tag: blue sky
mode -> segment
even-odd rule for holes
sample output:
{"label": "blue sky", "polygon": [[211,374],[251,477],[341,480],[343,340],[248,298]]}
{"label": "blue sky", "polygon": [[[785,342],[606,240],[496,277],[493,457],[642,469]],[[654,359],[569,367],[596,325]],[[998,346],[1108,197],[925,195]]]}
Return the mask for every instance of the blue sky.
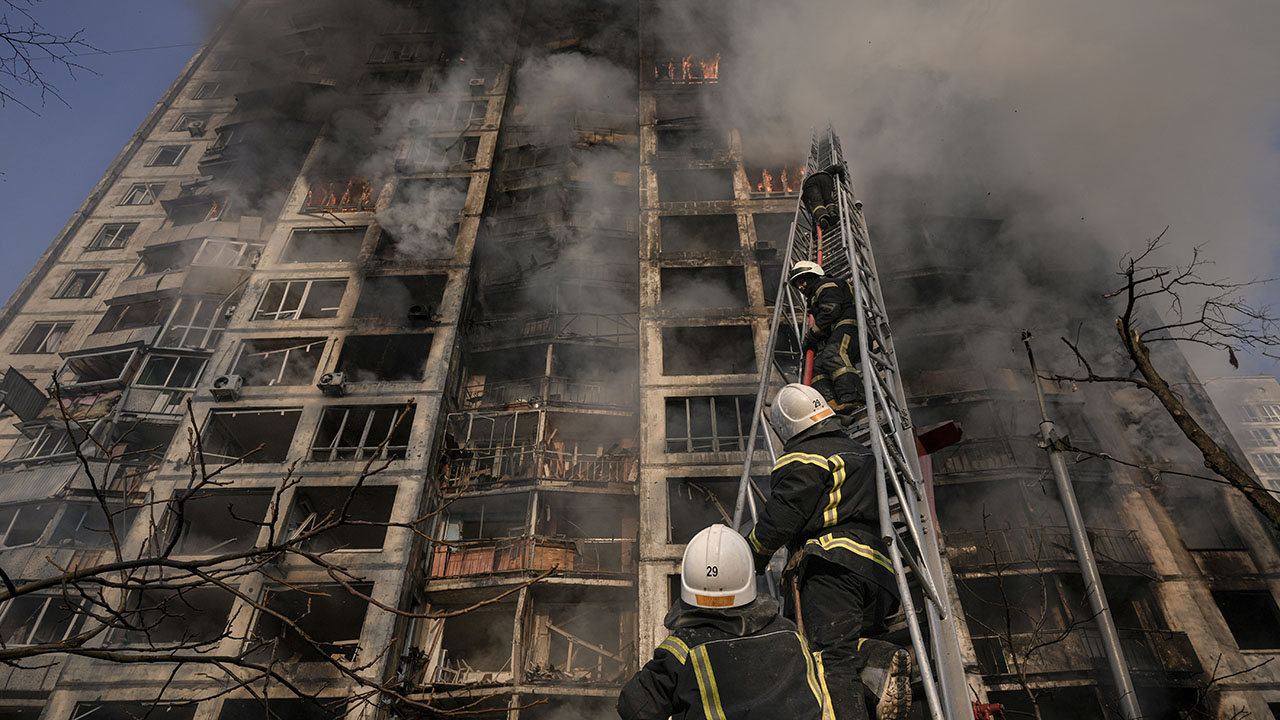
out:
{"label": "blue sky", "polygon": [[[116,52],[76,58],[99,75],[79,71],[73,79],[50,63],[50,77],[70,107],[51,99],[42,108],[34,98],[37,115],[11,103],[0,111],[0,217],[6,219],[0,232],[0,298],[7,299],[85,197],[195,51],[206,34],[206,22],[195,0],[45,0],[36,4],[32,14],[48,29],[65,35],[83,28],[85,40],[99,49]],[[174,45],[165,49],[135,50]]]}

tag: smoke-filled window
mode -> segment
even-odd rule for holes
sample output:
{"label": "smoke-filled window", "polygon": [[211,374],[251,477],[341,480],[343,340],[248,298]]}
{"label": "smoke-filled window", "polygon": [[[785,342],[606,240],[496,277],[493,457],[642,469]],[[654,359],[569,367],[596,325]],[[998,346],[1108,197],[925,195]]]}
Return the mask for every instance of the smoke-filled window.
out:
{"label": "smoke-filled window", "polygon": [[794,218],[793,213],[756,213],[751,216],[754,223],[757,244],[762,244],[782,250],[786,248],[789,238],[791,225]]}
{"label": "smoke-filled window", "polygon": [[354,314],[358,318],[382,318],[418,322],[438,322],[439,311],[447,276],[438,274],[426,275],[371,276],[365,279]]}
{"label": "smoke-filled window", "polygon": [[174,550],[181,555],[217,555],[247,550],[255,545],[260,528],[257,522],[262,520],[266,514],[272,498],[271,492],[253,492],[226,490],[204,490],[184,502],[181,526],[178,526],[177,503],[171,503],[169,520],[171,531],[180,533]]}
{"label": "smoke-filled window", "polygon": [[713,215],[660,216],[659,227],[661,248],[664,253],[681,252],[733,252],[741,249],[736,215],[722,214]]}
{"label": "smoke-filled window", "polygon": [[[254,641],[266,645],[257,657],[269,656],[278,662],[321,662],[332,656],[352,660],[359,651],[359,640],[367,610],[367,603],[342,586],[331,584],[311,586],[267,588],[263,602],[266,608],[288,619],[298,630],[285,624],[276,615],[260,612],[252,634]],[[372,591],[371,583],[352,584],[352,589],[365,596]],[[314,644],[304,639],[303,634],[312,639]]]}
{"label": "smoke-filled window", "polygon": [[336,317],[346,286],[346,280],[339,279],[321,280],[289,280],[273,281],[268,284],[253,319],[258,320],[291,320]]}
{"label": "smoke-filled window", "polygon": [[334,523],[338,525],[308,540],[305,544],[305,550],[318,553],[348,549],[380,549],[383,545],[387,529],[385,524],[390,518],[396,493],[395,487],[365,485],[359,488],[341,487],[299,487],[295,492],[290,518],[290,536],[315,529],[318,525]]}
{"label": "smoke-filled window", "polygon": [[663,375],[704,375],[753,373],[757,371],[752,327],[745,325],[723,326],[669,327],[662,329],[663,357]]}
{"label": "smoke-filled window", "polygon": [[190,263],[194,266],[227,267],[242,267],[255,265],[263,245],[253,243],[217,238],[208,238],[203,241]]}
{"label": "smoke-filled window", "polygon": [[337,370],[346,374],[350,382],[403,381],[421,381],[433,339],[432,334],[415,334],[411,335],[354,335],[345,337],[337,365]]}
{"label": "smoke-filled window", "polygon": [[712,169],[708,170],[658,170],[658,198],[660,202],[726,201],[734,199],[732,171],[725,169]]}
{"label": "smoke-filled window", "polygon": [[161,324],[173,305],[173,298],[158,299],[114,305],[110,306],[93,332],[98,333],[132,329]]}
{"label": "smoke-filled window", "polygon": [[[680,544],[686,543],[701,530],[715,523],[730,525],[741,478],[736,477],[703,477],[669,478],[667,482],[668,528],[668,542]],[[757,486],[767,494],[769,487],[768,478],[756,478]]]}
{"label": "smoke-filled window", "polygon": [[412,428],[414,409],[398,405],[364,406],[330,407],[324,410],[312,447],[311,459],[319,461],[364,460],[375,456],[379,459],[399,459],[405,457]]}
{"label": "smoke-filled window", "polygon": [[1240,650],[1274,650],[1280,648],[1280,613],[1270,592],[1264,589],[1231,591],[1225,590],[1214,590],[1212,595]]}
{"label": "smoke-filled window", "polygon": [[371,184],[367,178],[352,178],[337,180],[325,180],[313,182],[303,203],[302,212],[338,212],[371,211],[375,209],[379,193],[379,188]]}
{"label": "smoke-filled window", "polygon": [[362,248],[367,228],[366,226],[351,226],[339,228],[305,228],[295,229],[291,234],[281,257],[281,262],[350,262],[357,259]]}
{"label": "smoke-filled window", "polygon": [[298,409],[262,409],[258,410],[216,410],[211,412],[206,423],[202,443],[206,457],[212,462],[229,462],[242,457],[244,463],[270,463],[283,462],[287,457],[289,448],[301,414]]}
{"label": "smoke-filled window", "polygon": [[727,133],[721,129],[681,125],[673,127],[664,127],[660,125],[655,130],[658,154],[687,155],[701,159],[710,159],[719,152],[727,149],[728,145]]}
{"label": "smoke-filled window", "polygon": [[745,307],[748,303],[744,272],[741,267],[699,267],[695,268],[662,268],[661,273],[661,308],[666,309],[731,308]]}
{"label": "smoke-filled window", "polygon": [[[428,682],[465,684],[479,682],[494,683],[511,682],[512,674],[510,667],[514,634],[515,603],[497,603],[444,620],[441,657],[434,676]],[[444,612],[462,610],[465,606],[455,607],[443,606],[435,609]]]}
{"label": "smoke-filled window", "polygon": [[66,597],[60,594],[38,594],[24,595],[7,600],[0,609],[0,636],[7,647],[59,642],[79,632],[86,616],[84,609],[74,597]]}
{"label": "smoke-filled window", "polygon": [[379,248],[379,256],[385,259],[418,260],[449,257],[453,254],[453,244],[458,232],[470,182],[470,178],[424,178],[401,180],[397,185],[392,202],[378,214],[378,221],[392,240],[394,246]]}
{"label": "smoke-filled window", "polygon": [[243,377],[245,385],[297,385],[310,384],[314,379],[314,375],[327,342],[326,338],[286,338],[282,339],[252,339],[244,341],[232,372]]}
{"label": "smoke-filled window", "polygon": [[413,173],[447,171],[468,169],[477,157],[480,140],[479,136],[451,136],[446,138],[415,137],[407,141],[400,155],[396,160],[396,169],[400,172]]}
{"label": "smoke-filled window", "polygon": [[745,395],[741,396],[708,396],[668,397],[665,403],[666,452],[709,452],[740,451],[745,449],[755,398]]}
{"label": "smoke-filled window", "polygon": [[358,87],[362,92],[371,93],[385,93],[408,92],[414,89],[420,81],[423,73],[421,68],[401,70],[376,70],[368,72],[359,80]]}

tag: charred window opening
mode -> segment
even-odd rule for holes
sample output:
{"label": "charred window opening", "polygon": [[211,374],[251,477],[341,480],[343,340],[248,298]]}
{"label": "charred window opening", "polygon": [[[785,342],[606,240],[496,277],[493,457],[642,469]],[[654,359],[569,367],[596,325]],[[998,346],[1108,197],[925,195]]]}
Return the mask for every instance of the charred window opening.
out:
{"label": "charred window opening", "polygon": [[163,347],[201,349],[211,348],[220,340],[234,310],[239,297],[238,293],[230,297],[183,297],[179,299],[157,344]]}
{"label": "charred window opening", "polygon": [[217,587],[199,587],[185,590],[149,589],[130,594],[121,617],[131,627],[114,632],[110,642],[125,645],[209,645],[219,642],[224,636],[235,598],[232,593]]}
{"label": "charred window opening", "polygon": [[424,129],[431,131],[462,130],[468,128],[478,128],[484,125],[488,102],[484,101],[468,101],[460,102],[438,101],[416,103],[413,107],[409,125],[415,132]]}
{"label": "charred window opening", "polygon": [[58,507],[56,503],[39,503],[4,507],[0,509],[0,547],[18,547],[37,543],[43,536],[46,529],[55,517]]}
{"label": "charred window opening", "polygon": [[384,259],[409,260],[449,257],[453,252],[453,243],[457,237],[470,183],[470,178],[428,178],[402,180],[398,184],[390,206],[378,214],[378,219],[388,237],[384,240],[378,256]]}
{"label": "charred window opening", "polygon": [[340,279],[323,280],[283,280],[270,282],[266,288],[253,319],[258,320],[292,320],[336,317],[346,288],[346,280]]}
{"label": "charred window opening", "polygon": [[[268,588],[263,603],[266,608],[288,619],[304,634],[315,642],[309,642],[301,634],[272,614],[260,612],[253,633],[255,640],[268,646],[261,652],[282,663],[324,661],[326,657],[345,660],[353,660],[359,650],[359,640],[367,610],[367,603],[340,585],[331,584],[293,588]],[[367,596],[372,590],[372,584],[352,584],[354,591]]]}
{"label": "charred window opening", "polygon": [[725,169],[714,169],[710,170],[658,170],[658,198],[660,202],[728,201],[734,199],[732,171]]}
{"label": "charred window opening", "polygon": [[[445,620],[441,642],[441,656],[433,682],[448,684],[503,683],[512,681],[511,663],[514,632],[514,606],[510,604],[500,604],[474,610]],[[440,607],[440,611],[461,610],[463,607]]]}
{"label": "charred window opening", "polygon": [[565,572],[635,572],[635,539],[639,530],[634,499],[616,496],[586,495],[567,493],[540,493],[537,517],[534,522],[535,562],[533,569],[548,569],[554,566]]}
{"label": "charred window opening", "polygon": [[362,92],[371,93],[385,93],[408,92],[414,89],[420,82],[423,72],[421,68],[400,70],[380,70],[370,71],[360,78],[358,86]]}
{"label": "charred window opening", "polygon": [[379,459],[401,459],[405,457],[412,428],[414,408],[397,405],[379,406],[351,406],[326,408],[321,418],[311,452],[311,460],[320,461],[365,460],[375,456]]}
{"label": "charred window opening", "polygon": [[415,335],[382,335],[348,336],[344,341],[337,365],[337,370],[347,375],[351,382],[404,381],[422,381],[434,336],[428,334]]}
{"label": "charred window opening", "polygon": [[158,299],[110,306],[94,330],[94,334],[139,328],[162,324],[173,305],[173,298]]}
{"label": "charred window opening", "polygon": [[84,548],[88,549],[109,547],[113,544],[109,528],[113,526],[117,537],[122,541],[127,534],[141,507],[125,507],[113,502],[108,505],[111,516],[109,521],[99,502],[73,502],[65,505],[47,541],[50,546]]}
{"label": "charred window opening", "polygon": [[723,130],[698,127],[659,127],[655,131],[658,152],[664,154],[691,155],[696,158],[708,159],[727,149],[728,145],[727,135]]}
{"label": "charred window opening", "polygon": [[[560,720],[566,718],[606,718],[616,714],[616,700],[611,698],[560,698],[521,710],[521,719],[526,720]],[[613,678],[603,678],[606,682]]]}
{"label": "charred window opening", "polygon": [[1272,650],[1280,648],[1280,616],[1274,599],[1267,590],[1241,591],[1214,590],[1212,595],[1240,650]]}
{"label": "charred window opening", "polygon": [[758,213],[752,215],[756,233],[756,242],[781,250],[785,249],[789,239],[792,221],[795,219],[793,213]]}
{"label": "charred window opening", "polygon": [[654,65],[654,78],[656,82],[665,84],[686,85],[713,84],[719,81],[720,52],[667,57],[657,60]]}
{"label": "charred window opening", "polygon": [[663,252],[729,252],[741,250],[737,220],[735,215],[718,215],[660,216],[660,241]]}
{"label": "charred window opening", "polygon": [[342,521],[339,525],[316,536],[305,543],[305,548],[311,552],[322,553],[337,550],[364,549],[380,549],[383,545],[396,494],[396,488],[383,486],[362,486],[358,488],[342,487],[299,487],[295,493],[294,504],[290,517],[291,535],[310,531],[319,525]]}
{"label": "charred window opening", "polygon": [[296,229],[291,233],[287,245],[282,254],[281,262],[351,262],[358,258],[363,244],[367,228],[363,226],[342,228]]}
{"label": "charred window opening", "polygon": [[193,257],[195,249],[190,243],[170,243],[147,249],[141,254],[139,263],[134,269],[130,276],[134,278],[150,275],[185,270]]}
{"label": "charred window opening", "polygon": [[[69,435],[64,428],[43,424],[36,428],[23,428],[24,437],[14,444],[6,456],[4,460],[45,458],[72,453],[74,449],[73,436]],[[75,440],[84,440],[82,433],[77,432]]]}
{"label": "charred window opening", "polygon": [[94,702],[77,704],[71,715],[71,720],[137,720],[141,718],[153,718],[157,720],[193,720],[198,708],[195,704],[172,705],[149,702]]}
{"label": "charred window opening", "polygon": [[313,182],[303,203],[302,212],[340,212],[371,211],[375,209],[380,189],[374,186],[364,177],[339,180],[326,180]]}
{"label": "charred window opening", "polygon": [[750,427],[755,398],[751,396],[689,396],[666,398],[666,452],[715,452],[744,450]]}
{"label": "charred window opening", "polygon": [[[180,534],[174,550],[181,555],[218,555],[246,550],[255,545],[260,529],[257,523],[265,517],[272,498],[270,492],[254,492],[211,490],[199,492],[184,502],[180,528],[174,528]],[[176,503],[171,503],[170,522],[175,524],[179,521]]]}
{"label": "charred window opening", "polygon": [[403,275],[399,276],[373,276],[365,279],[354,313],[356,318],[383,318],[419,322],[438,322],[440,307],[447,279],[447,275]]}
{"label": "charred window opening", "polygon": [[[263,699],[226,700],[219,715],[219,720],[338,720],[346,714],[347,698]],[[155,720],[168,720],[167,716],[161,716]]]}
{"label": "charred window opening", "polygon": [[666,309],[732,308],[745,307],[748,303],[745,276],[742,267],[698,267],[694,268],[662,268],[661,273],[661,308]]}
{"label": "charred window opening", "polygon": [[34,323],[27,333],[14,351],[15,354],[51,353],[56,352],[66,334],[70,331],[73,323],[69,322],[58,322],[56,323]]}
{"label": "charred window opening", "polygon": [[58,383],[68,389],[87,389],[91,387],[99,388],[120,385],[128,381],[141,363],[141,354],[135,349],[117,351],[79,355],[68,359],[58,373]]}
{"label": "charred window opening", "polygon": [[[1001,636],[1018,635],[1043,629],[1052,632],[1062,629],[1070,619],[1061,616],[1062,601],[1052,575],[1008,575],[1001,579],[989,578],[976,578],[956,579],[969,629],[975,640],[998,640]],[[1077,615],[1079,620],[1088,619],[1088,611],[1085,605]],[[1003,658],[996,647],[997,656],[991,659],[1003,664]],[[1017,608],[1020,612],[1007,613],[1009,607]],[[984,669],[992,669],[989,663]]]}
{"label": "charred window opening", "polygon": [[414,138],[407,143],[396,161],[396,167],[399,172],[436,172],[468,169],[475,161],[478,155],[480,140],[479,136],[459,136],[442,138]]}
{"label": "charred window opening", "polygon": [[[668,515],[669,519],[668,542],[680,544],[686,543],[701,530],[713,524],[732,525],[732,515],[737,496],[740,479],[736,477],[689,477],[685,478],[669,478],[667,484]],[[757,485],[764,491],[768,490],[768,478],[756,478]]]}
{"label": "charred window opening", "polygon": [[[759,266],[765,305],[771,307],[776,303],[781,285],[783,266],[779,264],[767,264],[763,263]],[[785,343],[779,342],[775,350],[787,350]]]}
{"label": "charred window opening", "polygon": [[433,577],[450,577],[487,574],[530,568],[529,557],[530,552],[528,508],[530,495],[526,493],[479,498],[463,498],[450,503],[441,518],[442,539],[449,544],[438,544],[432,553],[429,574]]}
{"label": "charred window opening", "polygon": [[752,327],[744,325],[725,326],[669,327],[662,329],[663,355],[663,375],[703,375],[753,373],[757,371]]}
{"label": "charred window opening", "polygon": [[1186,549],[1194,551],[1235,550],[1246,550],[1247,546],[1231,520],[1231,513],[1222,495],[1214,489],[1196,486],[1174,479],[1165,479],[1160,486],[1157,496],[1179,527],[1179,534]]}
{"label": "charred window opening", "polygon": [[[1074,720],[1085,717],[1106,717],[1105,711],[1099,701],[1097,688],[1090,686],[1080,687],[1044,687],[1035,689],[1035,702],[1031,702],[1024,691],[994,691],[988,693],[989,702],[1003,704],[1005,715],[1010,718],[1033,717],[1048,720]],[[1151,704],[1144,699],[1140,703],[1145,713],[1150,713]],[[1151,717],[1185,717],[1180,712],[1167,715],[1147,715]],[[1138,694],[1142,696],[1144,688],[1139,687]],[[997,645],[996,652],[1001,652]],[[1006,667],[1001,672],[1008,672]],[[1115,706],[1108,703],[1108,707]]]}
{"label": "charred window opening", "polygon": [[265,410],[219,410],[211,412],[205,427],[202,444],[206,456],[217,461],[228,462],[243,457],[245,463],[275,463],[285,461],[301,414],[300,410],[295,409]]}
{"label": "charred window opening", "polygon": [[164,203],[169,221],[173,226],[184,226],[209,221],[224,219],[232,219],[228,216],[229,200],[226,196],[214,195],[181,197],[169,202]]}
{"label": "charred window opening", "polygon": [[258,339],[246,340],[242,345],[232,372],[242,377],[246,385],[257,386],[296,385],[311,384],[327,342],[326,338],[287,338],[283,339]]}
{"label": "charred window opening", "polygon": [[[576,602],[534,601],[532,613],[532,623],[527,640],[524,666],[529,682],[609,682],[626,676],[632,665],[632,650],[623,646],[622,619],[628,615],[616,605],[580,596]],[[584,613],[584,604],[592,609]]]}
{"label": "charred window opening", "polygon": [[406,41],[386,41],[375,45],[367,62],[371,64],[383,64],[412,63],[426,60],[427,54],[426,44],[422,42]]}
{"label": "charred window opening", "polygon": [[[79,632],[86,616],[82,607],[72,598],[61,595],[29,594],[8,599],[0,609],[0,635],[6,647],[59,642]],[[0,717],[9,717],[1,711]]]}
{"label": "charred window opening", "polygon": [[798,193],[801,188],[802,182],[806,169],[803,164],[793,163],[775,163],[773,164],[747,164],[745,170],[753,194],[779,194]]}

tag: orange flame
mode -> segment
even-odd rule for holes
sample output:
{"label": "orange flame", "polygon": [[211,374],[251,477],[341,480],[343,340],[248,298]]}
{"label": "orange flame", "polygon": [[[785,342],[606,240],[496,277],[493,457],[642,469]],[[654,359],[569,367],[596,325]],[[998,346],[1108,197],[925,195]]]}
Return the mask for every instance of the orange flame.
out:
{"label": "orange flame", "polygon": [[785,163],[772,169],[765,167],[760,168],[760,180],[755,183],[755,192],[766,193],[784,193],[797,192],[801,189],[802,181],[807,168],[805,166],[792,163]]}
{"label": "orange flame", "polygon": [[654,71],[656,80],[664,80],[679,84],[692,84],[717,82],[719,77],[719,65],[721,57],[721,53],[717,53],[713,56],[703,59],[693,54],[683,56],[679,61],[672,60],[664,63],[660,62],[655,64]]}

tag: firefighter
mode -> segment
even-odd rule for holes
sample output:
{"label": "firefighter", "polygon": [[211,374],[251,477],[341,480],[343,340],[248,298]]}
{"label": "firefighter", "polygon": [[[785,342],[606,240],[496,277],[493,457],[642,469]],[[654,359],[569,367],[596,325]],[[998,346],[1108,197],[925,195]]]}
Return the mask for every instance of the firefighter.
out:
{"label": "firefighter", "polygon": [[723,525],[712,525],[699,532],[689,543],[683,556],[680,597],[664,619],[670,634],[655,650],[653,658],[622,688],[617,709],[622,720],[748,720],[861,720],[866,717],[858,687],[833,687],[824,673],[822,655],[812,651],[793,623],[778,614],[778,603],[769,596],[757,596],[751,549],[741,535]]}
{"label": "firefighter", "polygon": [[784,577],[790,609],[813,648],[827,656],[828,677],[844,682],[859,679],[875,696],[878,718],[904,718],[910,706],[910,654],[904,649],[872,638],[887,632],[886,619],[899,606],[893,567],[879,533],[875,468],[869,449],[846,436],[832,409],[814,387],[789,383],[778,392],[771,409],[771,423],[784,442],[784,451],[771,474],[771,494],[748,537],[760,575],[777,549],[785,545],[792,554]]}
{"label": "firefighter", "polygon": [[863,381],[859,367],[860,354],[856,311],[853,287],[848,281],[824,276],[821,265],[810,261],[798,261],[791,268],[789,281],[806,299],[814,324],[805,333],[802,345],[804,350],[813,350],[815,354],[812,384],[838,413],[848,414],[864,403]]}

